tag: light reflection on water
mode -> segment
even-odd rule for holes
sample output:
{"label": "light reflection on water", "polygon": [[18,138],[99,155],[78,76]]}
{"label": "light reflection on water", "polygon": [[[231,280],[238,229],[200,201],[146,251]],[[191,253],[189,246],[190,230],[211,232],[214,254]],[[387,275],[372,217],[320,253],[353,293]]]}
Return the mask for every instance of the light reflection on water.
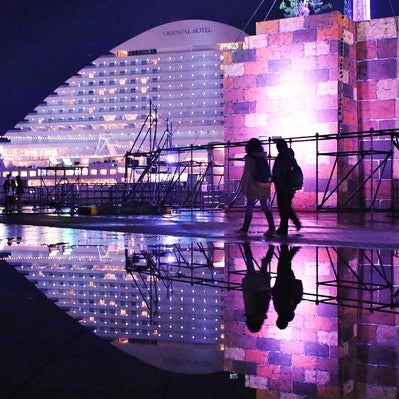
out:
{"label": "light reflection on water", "polygon": [[81,323],[123,350],[161,368],[179,372],[202,373],[224,370],[245,374],[247,385],[259,389],[322,398],[337,397],[369,391],[394,397],[397,388],[398,346],[398,254],[392,250],[306,246],[269,245],[264,242],[210,242],[183,238],[137,235],[122,233],[35,227],[1,225],[1,254],[58,305]]}

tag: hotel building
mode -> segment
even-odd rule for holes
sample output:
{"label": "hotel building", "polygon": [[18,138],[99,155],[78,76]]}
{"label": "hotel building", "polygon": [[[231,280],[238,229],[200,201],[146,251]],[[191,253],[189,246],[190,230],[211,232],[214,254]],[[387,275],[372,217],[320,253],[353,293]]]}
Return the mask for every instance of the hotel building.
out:
{"label": "hotel building", "polygon": [[[201,20],[185,20],[162,25],[149,30],[111,49],[109,53],[94,60],[61,85],[10,131],[5,136],[10,142],[3,142],[0,151],[6,171],[17,173],[18,168],[23,178],[29,179],[29,185],[40,184],[35,179],[41,168],[80,165],[80,178],[95,183],[117,183],[122,181],[125,153],[131,151],[149,151],[162,146],[175,147],[205,144],[224,141],[223,86],[222,50],[227,47],[233,47],[244,39],[244,32],[221,23]],[[149,129],[149,134],[138,135]]]}

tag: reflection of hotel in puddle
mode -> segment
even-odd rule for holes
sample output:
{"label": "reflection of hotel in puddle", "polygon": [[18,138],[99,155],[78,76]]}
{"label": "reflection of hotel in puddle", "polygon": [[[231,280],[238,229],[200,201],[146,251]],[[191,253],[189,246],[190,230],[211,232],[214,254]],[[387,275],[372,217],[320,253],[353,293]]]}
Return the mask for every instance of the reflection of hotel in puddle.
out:
{"label": "reflection of hotel in puddle", "polygon": [[[221,257],[223,252],[219,249],[203,247],[196,244],[158,244],[148,247],[138,242],[134,250],[123,250],[116,244],[106,248],[102,246],[71,246],[63,242],[37,247],[23,248],[23,243],[11,248],[11,255],[7,260],[21,272],[60,307],[98,335],[111,341],[122,349],[151,363],[150,357],[155,355],[161,344],[164,352],[178,344],[183,352],[193,345],[200,354],[201,362],[193,356],[191,370],[221,369],[224,327],[223,314],[223,290],[219,283],[224,279],[223,257],[210,268],[208,256]],[[176,370],[188,364],[171,352],[161,365],[162,356],[153,359],[154,364]]]}
{"label": "reflection of hotel in puddle", "polygon": [[[102,336],[123,341],[125,337],[129,339],[150,339],[173,341],[211,343],[220,342],[222,309],[221,288],[208,285],[192,285],[177,280],[167,282],[167,276],[176,277],[180,270],[183,275],[187,274],[186,267],[177,267],[172,245],[171,250],[165,248],[162,256],[157,256],[158,269],[163,271],[162,280],[151,274],[150,268],[141,251],[137,252],[140,263],[135,270],[126,271],[125,252],[110,248],[103,254],[104,248],[79,246],[73,247],[61,243],[48,247],[37,248],[38,253],[27,258],[12,256],[10,261],[16,264],[20,261],[19,270],[29,273],[29,278],[37,282],[37,286],[46,292],[47,296],[56,300],[59,306],[66,309],[73,316]],[[206,269],[205,258],[197,259],[198,266],[191,270],[195,279],[205,278],[209,274]],[[223,268],[211,271],[215,278],[222,279]],[[184,248],[179,245],[179,251],[190,256],[194,253],[188,251],[190,247]],[[152,259],[151,252],[144,251]]]}
{"label": "reflection of hotel in puddle", "polygon": [[[2,142],[0,150],[6,169],[14,174],[20,173],[32,185],[38,185],[41,179],[48,179],[50,184],[54,172],[48,167],[79,166],[67,170],[66,175],[71,179],[78,177],[82,182],[101,183],[120,183],[124,175],[124,155],[129,151],[135,152],[155,150],[163,135],[168,135],[168,145],[175,147],[205,144],[224,141],[223,120],[223,72],[221,68],[222,52],[228,41],[234,46],[237,40],[243,40],[243,32],[235,28],[211,21],[189,20],[167,24],[154,28],[123,43],[82,69],[60,86],[10,131],[6,135],[10,142]],[[142,128],[146,131],[150,124],[149,116],[155,106],[157,123],[151,126],[151,137],[135,142],[136,137]],[[206,162],[207,153],[202,156]]]}

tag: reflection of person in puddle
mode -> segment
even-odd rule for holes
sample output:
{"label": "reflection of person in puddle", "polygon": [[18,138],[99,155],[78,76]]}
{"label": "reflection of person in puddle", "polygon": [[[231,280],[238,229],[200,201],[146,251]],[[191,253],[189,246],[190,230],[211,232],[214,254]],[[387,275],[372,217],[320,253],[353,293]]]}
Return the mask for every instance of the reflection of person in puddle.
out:
{"label": "reflection of person in puddle", "polygon": [[246,326],[250,332],[258,332],[261,328],[265,319],[267,318],[267,313],[271,297],[270,278],[270,273],[267,272],[267,267],[273,256],[275,247],[270,244],[266,255],[261,261],[261,266],[259,270],[255,270],[254,261],[250,245],[247,241],[243,244],[244,248],[244,259],[247,267],[247,271],[242,283],[243,285],[243,293],[246,321]]}
{"label": "reflection of person in puddle", "polygon": [[292,270],[292,264],[291,263],[294,256],[299,249],[299,247],[292,247],[290,250],[287,245],[281,245],[277,269],[277,274],[276,281],[272,289],[273,303],[278,316],[276,324],[279,329],[285,329],[288,325],[288,323],[294,319],[296,307],[302,299],[303,291],[302,281],[295,278],[295,276]]}

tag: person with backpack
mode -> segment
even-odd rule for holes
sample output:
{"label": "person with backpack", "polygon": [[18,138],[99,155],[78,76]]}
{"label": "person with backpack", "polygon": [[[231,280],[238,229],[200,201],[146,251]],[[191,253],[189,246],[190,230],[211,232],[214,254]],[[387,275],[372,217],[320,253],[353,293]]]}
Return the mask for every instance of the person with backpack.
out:
{"label": "person with backpack", "polygon": [[235,231],[238,234],[243,236],[247,235],[252,219],[255,205],[259,200],[261,208],[265,215],[268,223],[268,229],[263,235],[270,236],[274,234],[275,230],[274,218],[271,209],[270,193],[271,183],[271,174],[269,164],[266,157],[266,154],[260,141],[256,138],[251,138],[247,143],[245,148],[246,152],[244,169],[241,184],[241,191],[246,197],[246,207],[243,224],[241,228]]}
{"label": "person with backpack", "polygon": [[295,187],[290,183],[292,170],[297,164],[295,157],[294,151],[289,147],[284,139],[279,139],[275,141],[278,154],[273,164],[272,175],[276,193],[278,212],[279,210],[280,222],[279,227],[275,233],[283,237],[288,235],[288,225],[290,218],[298,231],[301,229],[302,225],[296,213],[292,207],[292,202],[296,190],[300,187]]}

